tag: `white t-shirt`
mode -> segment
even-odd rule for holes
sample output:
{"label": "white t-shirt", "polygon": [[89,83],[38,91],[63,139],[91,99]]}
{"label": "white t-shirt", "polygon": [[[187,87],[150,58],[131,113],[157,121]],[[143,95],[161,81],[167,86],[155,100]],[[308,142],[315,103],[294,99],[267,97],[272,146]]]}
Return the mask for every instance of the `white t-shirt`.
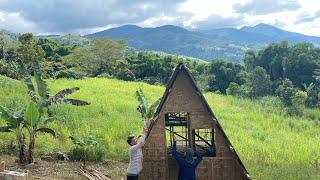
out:
{"label": "white t-shirt", "polygon": [[142,151],[142,147],[145,143],[145,140],[146,136],[144,133],[138,140],[136,145],[130,147],[129,153],[130,157],[130,160],[129,165],[127,170],[127,174],[133,174],[137,175],[141,172],[142,168],[143,156]]}

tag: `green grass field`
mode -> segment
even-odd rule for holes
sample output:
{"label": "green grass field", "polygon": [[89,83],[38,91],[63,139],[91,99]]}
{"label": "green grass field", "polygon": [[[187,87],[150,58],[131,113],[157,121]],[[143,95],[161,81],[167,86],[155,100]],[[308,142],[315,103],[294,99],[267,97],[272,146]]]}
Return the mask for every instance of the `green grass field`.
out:
{"label": "green grass field", "polygon": [[[311,120],[303,118],[286,116],[280,103],[272,98],[265,98],[254,101],[210,93],[206,93],[205,97],[216,115],[245,165],[254,179],[320,179],[320,129],[319,120]],[[98,138],[100,146],[106,149],[106,158],[111,158],[119,160],[128,160],[126,139],[127,135],[132,133],[137,134],[141,131],[143,124],[136,110],[137,102],[135,98],[135,91],[138,87],[142,88],[148,98],[155,101],[164,91],[164,87],[149,85],[144,83],[105,79],[91,78],[82,80],[73,80],[61,79],[54,81],[48,81],[52,94],[64,88],[78,86],[82,89],[71,96],[91,102],[91,106],[78,107],[67,105],[56,106],[53,109],[59,120],[49,125],[56,130],[58,137],[55,139],[48,135],[39,135],[36,144],[36,154],[40,155],[60,150],[68,151],[74,146],[68,138],[69,135],[80,135],[90,132]],[[30,99],[26,95],[26,89],[23,83],[0,76],[0,104],[11,108],[18,109],[24,107]],[[9,133],[0,133],[0,144],[2,149],[14,139],[14,135]],[[307,110],[312,112],[312,116],[320,117],[320,112],[313,110]]]}

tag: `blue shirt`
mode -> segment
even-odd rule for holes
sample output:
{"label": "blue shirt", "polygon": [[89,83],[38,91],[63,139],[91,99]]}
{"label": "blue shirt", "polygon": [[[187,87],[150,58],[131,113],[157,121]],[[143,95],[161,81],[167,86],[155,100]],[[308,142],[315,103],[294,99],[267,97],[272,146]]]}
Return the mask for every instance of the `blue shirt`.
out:
{"label": "blue shirt", "polygon": [[195,150],[195,154],[197,158],[191,163],[187,161],[186,160],[186,159],[180,156],[177,151],[176,145],[176,141],[174,141],[172,149],[172,154],[177,161],[179,165],[179,171],[178,180],[195,180],[196,175],[195,174],[196,169],[199,164],[202,160],[202,158]]}

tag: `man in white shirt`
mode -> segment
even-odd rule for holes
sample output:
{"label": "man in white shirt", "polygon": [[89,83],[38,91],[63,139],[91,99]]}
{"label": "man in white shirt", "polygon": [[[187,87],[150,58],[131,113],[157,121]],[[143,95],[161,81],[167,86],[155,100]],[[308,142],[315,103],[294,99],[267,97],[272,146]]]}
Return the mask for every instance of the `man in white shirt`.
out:
{"label": "man in white shirt", "polygon": [[138,176],[142,169],[143,156],[142,152],[142,148],[145,143],[145,139],[148,132],[149,127],[151,123],[152,119],[150,119],[146,124],[145,128],[144,126],[144,131],[140,138],[138,140],[133,136],[128,136],[127,143],[131,146],[129,150],[130,160],[129,165],[127,169],[127,180],[138,180]]}

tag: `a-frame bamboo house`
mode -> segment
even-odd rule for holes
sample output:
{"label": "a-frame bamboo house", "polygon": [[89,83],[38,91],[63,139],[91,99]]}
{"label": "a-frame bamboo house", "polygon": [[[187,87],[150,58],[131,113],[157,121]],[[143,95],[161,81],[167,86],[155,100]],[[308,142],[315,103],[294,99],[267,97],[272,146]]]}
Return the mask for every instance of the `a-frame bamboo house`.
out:
{"label": "a-frame bamboo house", "polygon": [[196,84],[192,76],[187,68],[183,64],[179,64],[175,69],[168,83],[161,102],[154,116],[155,120],[151,126],[143,150],[144,159],[143,162],[143,169],[138,179],[149,180],[176,180],[178,172],[178,165],[170,153],[170,147],[172,143],[171,131],[175,134],[179,151],[183,151],[186,146],[195,149],[203,155],[203,160],[198,167],[196,172],[197,180],[220,180],[224,179],[239,180],[251,179],[247,171],[227,137],[222,128]]}

